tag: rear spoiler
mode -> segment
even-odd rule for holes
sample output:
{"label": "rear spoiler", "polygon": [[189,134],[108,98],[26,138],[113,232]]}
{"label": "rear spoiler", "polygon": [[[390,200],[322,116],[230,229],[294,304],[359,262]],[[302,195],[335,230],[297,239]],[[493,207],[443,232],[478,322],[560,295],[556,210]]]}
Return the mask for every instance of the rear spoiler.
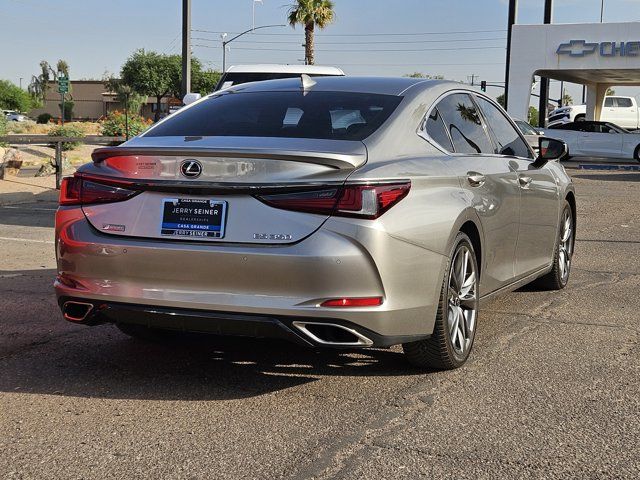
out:
{"label": "rear spoiler", "polygon": [[354,169],[363,165],[366,161],[366,153],[313,152],[264,148],[231,148],[209,147],[191,147],[186,148],[168,147],[120,147],[111,147],[99,148],[93,151],[92,158],[95,163],[99,163],[110,157],[121,156],[151,156],[208,157],[237,158],[257,158],[271,160],[282,160],[322,165],[337,169]]}

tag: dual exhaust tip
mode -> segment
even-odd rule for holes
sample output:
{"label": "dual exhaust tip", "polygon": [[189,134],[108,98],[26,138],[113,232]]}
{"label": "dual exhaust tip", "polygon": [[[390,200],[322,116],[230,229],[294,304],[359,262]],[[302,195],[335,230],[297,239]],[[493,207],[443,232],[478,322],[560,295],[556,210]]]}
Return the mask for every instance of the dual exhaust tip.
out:
{"label": "dual exhaust tip", "polygon": [[293,321],[292,325],[313,341],[318,344],[326,346],[343,347],[361,347],[372,346],[374,342],[370,339],[354,329],[339,324],[318,322]]}
{"label": "dual exhaust tip", "polygon": [[63,304],[62,311],[65,319],[71,322],[78,323],[83,323],[87,318],[92,311],[94,307],[94,305],[90,303],[74,301],[68,301]]}

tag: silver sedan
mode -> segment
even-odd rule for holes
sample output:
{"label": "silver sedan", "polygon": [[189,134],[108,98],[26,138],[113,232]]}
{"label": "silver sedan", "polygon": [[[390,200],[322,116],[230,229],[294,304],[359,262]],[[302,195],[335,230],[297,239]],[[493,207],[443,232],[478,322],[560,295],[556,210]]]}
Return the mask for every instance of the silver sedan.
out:
{"label": "silver sedan", "polygon": [[286,339],[312,347],[370,347],[402,344],[409,361],[424,368],[450,369],[462,365],[470,354],[478,326],[479,302],[531,282],[549,289],[563,289],[569,280],[576,219],[575,193],[569,176],[555,160],[566,152],[563,142],[542,138],[537,158],[510,117],[489,97],[454,83],[400,78],[312,78],[303,78],[245,84],[210,95],[172,115],[122,146],[95,150],[92,161],[64,180],[56,222],[57,279],[54,286],[66,320],[89,325],[108,322],[130,335],[150,339],[178,330]]}

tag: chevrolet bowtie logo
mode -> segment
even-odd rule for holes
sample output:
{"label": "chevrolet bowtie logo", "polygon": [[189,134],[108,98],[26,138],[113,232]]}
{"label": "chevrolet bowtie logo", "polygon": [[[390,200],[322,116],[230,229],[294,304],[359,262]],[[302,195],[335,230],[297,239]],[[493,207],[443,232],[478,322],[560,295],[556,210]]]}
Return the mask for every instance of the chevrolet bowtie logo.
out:
{"label": "chevrolet bowtie logo", "polygon": [[582,57],[588,54],[592,54],[598,49],[599,43],[589,43],[584,40],[571,40],[567,43],[564,43],[559,46],[556,53],[559,55],[569,55],[573,57]]}

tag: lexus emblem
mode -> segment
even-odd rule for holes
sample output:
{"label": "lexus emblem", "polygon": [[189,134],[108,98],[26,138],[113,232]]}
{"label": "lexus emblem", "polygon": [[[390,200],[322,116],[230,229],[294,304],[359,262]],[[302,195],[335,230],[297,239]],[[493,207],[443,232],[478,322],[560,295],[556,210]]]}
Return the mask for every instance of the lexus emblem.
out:
{"label": "lexus emblem", "polygon": [[199,177],[202,173],[203,168],[201,163],[198,160],[188,159],[183,161],[180,165],[180,171],[183,176],[189,178],[195,178]]}

